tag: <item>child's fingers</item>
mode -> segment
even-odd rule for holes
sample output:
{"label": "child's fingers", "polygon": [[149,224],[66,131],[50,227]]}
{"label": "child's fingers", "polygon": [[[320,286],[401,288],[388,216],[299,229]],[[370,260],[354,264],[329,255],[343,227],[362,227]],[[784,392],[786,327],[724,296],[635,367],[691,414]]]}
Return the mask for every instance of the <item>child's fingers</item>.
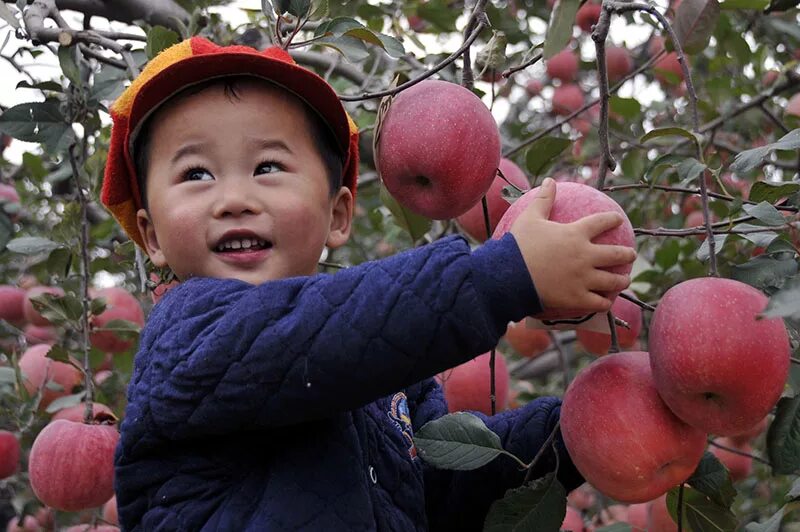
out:
{"label": "child's fingers", "polygon": [[630,277],[627,275],[617,274],[601,270],[595,270],[588,280],[587,285],[588,289],[593,291],[608,292],[619,292],[627,288],[630,284]]}
{"label": "child's fingers", "polygon": [[580,219],[574,223],[579,225],[582,231],[590,238],[597,236],[622,224],[624,220],[622,216],[618,213],[612,212],[604,212],[602,213],[595,213]]}
{"label": "child's fingers", "polygon": [[540,187],[535,197],[532,201],[528,209],[535,213],[538,218],[547,220],[549,216],[556,196],[556,186],[555,181],[551,178],[546,178]]}
{"label": "child's fingers", "polygon": [[580,308],[593,312],[606,312],[612,307],[612,302],[605,297],[593,292],[588,292],[580,303]]}
{"label": "child's fingers", "polygon": [[633,262],[637,256],[635,250],[627,246],[598,244],[594,245],[592,261],[593,266],[598,267],[606,267],[629,264]]}

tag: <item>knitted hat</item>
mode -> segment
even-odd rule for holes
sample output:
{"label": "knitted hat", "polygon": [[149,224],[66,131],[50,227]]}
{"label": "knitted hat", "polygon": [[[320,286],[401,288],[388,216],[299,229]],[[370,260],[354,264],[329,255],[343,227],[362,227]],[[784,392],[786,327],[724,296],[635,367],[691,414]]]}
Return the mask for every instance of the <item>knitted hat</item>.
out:
{"label": "knitted hat", "polygon": [[201,37],[193,37],[166,49],[148,63],[142,72],[111,106],[112,128],[111,139],[101,194],[101,201],[121,225],[123,229],[141,248],[146,249],[137,226],[136,214],[143,204],[137,181],[132,150],[135,137],[145,120],[162,104],[184,88],[212,79],[229,76],[249,75],[267,80],[291,92],[319,114],[331,131],[343,155],[343,184],[356,194],[358,167],[358,129],[345,110],[332,87],[323,79],[311,71],[296,64],[286,50],[273,46],[261,52],[245,46],[219,46]]}

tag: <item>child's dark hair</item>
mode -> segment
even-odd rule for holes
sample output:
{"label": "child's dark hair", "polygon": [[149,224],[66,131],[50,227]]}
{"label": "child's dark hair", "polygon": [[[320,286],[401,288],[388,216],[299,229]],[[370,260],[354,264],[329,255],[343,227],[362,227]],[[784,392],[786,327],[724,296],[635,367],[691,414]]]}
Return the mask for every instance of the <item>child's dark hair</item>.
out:
{"label": "child's dark hair", "polygon": [[[338,145],[331,130],[319,115],[305,101],[299,100],[302,106],[311,129],[310,134],[325,167],[330,187],[330,196],[333,197],[342,185],[344,164],[342,150]],[[147,197],[147,169],[149,161],[150,144],[151,136],[150,128],[152,121],[150,116],[144,123],[134,142],[133,155],[137,182],[141,196],[142,206],[148,210]],[[237,89],[241,83],[259,79],[251,76],[241,75],[209,80],[185,89],[173,97],[195,94],[215,85],[222,85],[226,95],[232,100],[239,100]],[[265,84],[270,82],[264,79]]]}

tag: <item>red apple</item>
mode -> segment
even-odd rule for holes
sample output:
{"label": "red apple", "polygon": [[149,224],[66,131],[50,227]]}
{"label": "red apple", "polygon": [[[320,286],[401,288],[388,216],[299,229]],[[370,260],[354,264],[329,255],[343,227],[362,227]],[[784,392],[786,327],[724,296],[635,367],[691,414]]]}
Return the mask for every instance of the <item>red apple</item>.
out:
{"label": "red apple", "polygon": [[589,32],[592,30],[592,26],[598,22],[601,11],[601,5],[587,1],[577,10],[575,22],[585,32]]}
{"label": "red apple", "polygon": [[[61,419],[77,422],[84,422],[85,403],[78,403],[80,404],[61,409],[54,413],[51,421],[55,421]],[[105,405],[93,401],[92,406],[93,419],[97,414],[102,413],[114,416],[114,415],[111,409]]]}
{"label": "red apple", "polygon": [[[710,445],[708,449],[728,470],[732,481],[737,482],[747,478],[752,472],[753,460],[752,456],[746,456],[729,451],[718,447],[714,445]],[[751,445],[747,442],[742,443],[738,443],[731,438],[724,437],[714,438],[714,442],[719,444],[725,447],[734,449],[745,453],[752,454],[753,450]]]}
{"label": "red apple", "polygon": [[[697,210],[689,213],[684,220],[684,227],[688,228],[705,227],[705,221],[703,212],[701,210]],[[702,242],[706,239],[707,235],[706,233],[696,234],[696,238]],[[716,216],[711,211],[710,215],[712,224],[717,220]]]}
{"label": "red apple", "polygon": [[48,424],[37,436],[31,448],[28,467],[30,484],[37,497],[44,503],[53,508],[71,512],[100,506],[114,495],[113,484],[114,452],[119,436],[116,426],[105,424],[86,424],[65,420],[57,420]]}
{"label": "red apple", "polygon": [[764,417],[762,420],[749,429],[741,433],[731,436],[731,440],[738,446],[742,446],[743,444],[748,443],[766,431],[768,427],[768,417]]}
{"label": "red apple", "polygon": [[39,313],[33,306],[30,300],[31,297],[46,293],[61,296],[65,295],[63,289],[57,287],[35,286],[27,290],[26,297],[23,308],[23,312],[27,321],[35,325],[43,326],[50,325],[50,322]]}
{"label": "red apple", "polygon": [[103,505],[102,514],[103,519],[110,524],[115,525],[119,524],[117,503],[116,496],[114,496],[110,499]]}
{"label": "red apple", "polygon": [[417,33],[424,32],[427,28],[427,22],[423,19],[417,15],[412,14],[407,17],[408,22],[410,29]]}
{"label": "red apple", "polygon": [[168,290],[178,285],[179,281],[175,279],[167,283],[160,283],[160,279],[158,275],[154,272],[152,272],[149,277],[156,285],[151,292],[151,298],[154,304],[158,303]]}
{"label": "red apple", "polygon": [[[633,229],[622,208],[609,196],[590,186],[571,182],[557,182],[555,199],[548,219],[559,223],[571,223],[591,214],[603,212],[616,212],[623,216],[625,221],[619,226],[596,237],[593,242],[599,244],[623,245],[635,248],[635,238]],[[493,238],[498,239],[510,230],[511,226],[521,212],[526,208],[539,192],[539,186],[520,197],[505,213],[494,232]],[[563,318],[573,318],[587,314],[581,309],[559,311],[545,311],[535,317],[548,320]],[[632,268],[631,264],[607,268],[608,271],[621,274],[629,274]],[[611,299],[616,298],[616,293],[604,294]]]}
{"label": "red apple", "polygon": [[797,93],[791,97],[788,102],[785,110],[785,114],[800,117],[800,93]]}
{"label": "red apple", "polygon": [[780,72],[775,70],[770,70],[765,72],[762,77],[762,82],[761,80],[763,86],[768,87],[774,84],[780,76]]}
{"label": "red apple", "polygon": [[602,493],[621,502],[636,503],[652,500],[687,479],[693,472],[701,459],[706,445],[706,433],[687,425],[675,416],[661,399],[656,389],[651,372],[648,354],[644,352],[627,352],[608,355],[597,360],[582,370],[566,390],[561,411],[561,430],[565,445],[575,465],[584,478]]}
{"label": "red apple", "polygon": [[579,61],[578,57],[574,51],[567,48],[557,53],[546,62],[546,72],[550,79],[558,79],[565,83],[571,82],[575,80],[579,67]]}
{"label": "red apple", "polygon": [[520,355],[529,358],[533,358],[544,352],[551,345],[551,339],[547,331],[540,329],[528,328],[524,320],[519,322],[509,324],[505,334],[505,338],[514,350]]}
{"label": "red apple", "polygon": [[[647,532],[678,532],[677,523],[674,518],[670,515],[666,503],[666,494],[649,503],[648,523]],[[686,530],[686,521],[685,516],[681,519],[684,525],[683,529]]]}
{"label": "red apple", "polygon": [[663,85],[670,86],[675,85],[679,85],[684,79],[683,71],[677,56],[677,52],[671,52],[660,58],[654,65],[656,79]]}
{"label": "red apple", "polygon": [[783,320],[779,318],[757,319],[768,303],[767,297],[757,289],[736,280],[712,277],[704,277],[681,282],[669,289],[663,296],[654,313],[649,331],[652,369],[658,391],[671,410],[685,422],[706,432],[724,436],[742,433],[763,419],[779,399],[788,375],[790,356],[789,339]]}
{"label": "red apple", "polygon": [[456,84],[437,80],[425,80],[397,94],[383,120],[376,158],[377,166],[386,188],[398,202],[420,215],[436,219],[454,218],[468,211],[488,190],[496,174],[500,158],[500,135],[492,114],[479,98],[469,90]]}
{"label": "red apple", "polygon": [[0,318],[9,322],[15,325],[21,325],[25,320],[24,309],[24,305],[26,297],[26,291],[17,287],[3,284],[0,288]]}
{"label": "red apple", "polygon": [[[486,194],[490,226],[490,235],[504,214],[511,204],[502,197],[502,191],[508,184],[498,173]],[[457,218],[457,222],[467,235],[480,243],[488,239],[483,213],[482,198],[466,212]],[[510,183],[523,191],[530,190],[530,185],[527,177],[521,169],[509,159],[501,158],[499,165],[499,169]]]}
{"label": "red apple", "polygon": [[[449,412],[466,411],[477,411],[491,416],[490,383],[490,353],[485,353],[463,364],[441,373],[437,377],[444,390]],[[500,412],[507,408],[509,393],[509,374],[504,356],[498,350],[495,360],[495,377],[496,411]]]}
{"label": "red apple", "polygon": [[19,465],[20,453],[20,445],[18,440],[14,433],[4,430],[0,430],[0,481],[15,474]]}
{"label": "red apple", "polygon": [[[614,316],[630,324],[630,330],[618,325],[616,329],[618,343],[621,348],[631,348],[638,338],[642,327],[642,312],[640,307],[624,298],[619,297],[614,300],[611,310]],[[611,335],[582,329],[576,331],[578,340],[588,352],[598,356],[607,354],[611,346]],[[624,291],[628,294],[633,295],[631,291]]]}
{"label": "red apple", "polygon": [[554,89],[552,100],[552,112],[557,115],[561,115],[565,116],[571,114],[581,108],[584,104],[584,95],[582,90],[577,84],[571,83],[566,83]]}
{"label": "red apple", "polygon": [[664,38],[658,35],[653,35],[648,44],[648,53],[651,58],[655,56],[663,50],[665,49]]}
{"label": "red apple", "polygon": [[531,79],[526,83],[525,88],[527,95],[531,97],[536,96],[540,94],[543,87],[543,85],[541,81],[537,79]]}
{"label": "red apple", "polygon": [[574,508],[567,505],[565,517],[560,528],[561,531],[583,532],[585,528],[585,524],[580,512]]}
{"label": "red apple", "polygon": [[588,483],[584,483],[569,493],[567,497],[568,504],[580,510],[588,510],[594,506],[596,499],[594,489]]}
{"label": "red apple", "polygon": [[[141,327],[144,325],[144,314],[138,300],[125,289],[118,287],[111,287],[97,291],[93,297],[102,297],[106,299],[106,309],[98,316],[92,317],[92,327],[105,327],[110,321],[120,319],[135,323]],[[91,333],[90,338],[93,347],[107,352],[116,353],[125,351],[133,345],[133,340],[125,340],[116,335],[114,331],[98,331]]]}
{"label": "red apple", "polygon": [[[73,388],[82,383],[83,375],[77,368],[69,364],[52,360],[46,357],[52,346],[45,344],[30,346],[19,359],[19,367],[23,375],[23,383],[28,393],[33,397],[41,387],[42,393],[40,408],[44,408],[57,398],[70,394]],[[62,388],[57,390],[46,384],[51,381]]]}
{"label": "red apple", "polygon": [[112,371],[106,370],[102,370],[95,373],[94,378],[95,384],[99,386],[107,379],[112,376]]}
{"label": "red apple", "polygon": [[29,324],[24,327],[23,331],[27,342],[32,345],[35,344],[47,344],[52,345],[57,341],[58,337],[56,329],[51,326],[42,326]]}
{"label": "red apple", "polygon": [[648,523],[649,503],[636,503],[628,506],[628,513],[627,522],[632,528],[633,532],[647,532]]}
{"label": "red apple", "polygon": [[605,49],[606,57],[608,81],[613,82],[617,81],[628,75],[633,70],[633,61],[628,50],[624,48],[611,46]]}

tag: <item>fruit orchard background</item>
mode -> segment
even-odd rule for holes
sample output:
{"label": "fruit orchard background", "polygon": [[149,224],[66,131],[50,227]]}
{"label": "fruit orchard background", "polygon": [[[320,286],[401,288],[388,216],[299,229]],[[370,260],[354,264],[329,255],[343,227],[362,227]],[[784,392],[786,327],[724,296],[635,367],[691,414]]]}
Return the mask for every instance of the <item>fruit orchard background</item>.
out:
{"label": "fruit orchard background", "polygon": [[[26,78],[16,88],[30,103],[11,106],[0,100],[0,149],[16,139],[36,143],[13,162],[0,158],[0,248],[0,284],[26,290],[39,285],[61,288],[65,297],[38,297],[36,308],[53,324],[36,339],[25,319],[2,321],[0,367],[0,429],[12,432],[23,448],[16,472],[0,482],[0,521],[37,514],[41,506],[30,488],[26,463],[33,441],[57,410],[78,405],[88,393],[122,418],[136,343],[110,356],[89,336],[110,297],[89,302],[95,288],[110,281],[137,297],[146,315],[152,305],[148,264],[97,201],[109,139],[107,106],[149,58],[179,38],[199,33],[221,43],[235,42],[260,48],[276,40],[291,41],[295,59],[330,79],[361,130],[361,172],[354,234],[347,246],[324,256],[321,269],[331,272],[462,231],[455,221],[431,221],[413,215],[383,193],[373,160],[373,135],[383,91],[436,69],[434,77],[469,86],[499,113],[504,157],[520,166],[532,187],[547,176],[599,186],[623,206],[638,234],[633,290],[637,300],[655,306],[668,288],[683,280],[715,273],[750,284],[771,296],[770,313],[785,318],[797,363],[800,304],[798,220],[800,152],[800,27],[796,0],[683,0],[683,5],[606,3],[613,29],[605,40],[610,88],[600,81],[587,9],[576,0],[495,1],[325,2],[264,2],[265,9],[244,10],[249,22],[234,26],[213,8],[219,1],[136,0],[100,3],[81,0],[0,1],[0,58]],[[697,530],[797,530],[800,460],[800,368],[795,362],[769,431],[757,435],[750,452],[757,457],[736,484],[736,499],[692,510],[705,517],[690,526]],[[522,404],[540,395],[561,395],[578,370],[595,360],[572,331],[558,331],[525,347],[506,336],[497,348],[507,359],[510,395],[497,403]],[[22,353],[41,340],[53,341],[50,357],[94,370],[69,390],[52,384],[26,391],[18,364]],[[595,492],[591,503],[578,503],[585,525],[614,526],[613,501]],[[27,518],[32,529],[112,520],[100,511],[56,512],[55,520]],[[683,49],[693,84],[686,84],[658,13],[670,22]],[[104,327],[135,339],[136,323],[105,320]],[[645,311],[638,347],[646,351],[650,311]],[[32,67],[45,60],[61,66],[48,76]],[[44,408],[40,401],[46,388],[62,397]],[[710,490],[721,494],[730,480],[724,474]],[[170,280],[167,272],[154,272],[164,283]],[[594,28],[602,43],[603,23]],[[607,114],[593,101],[609,104]],[[278,26],[275,9],[284,13]]]}

